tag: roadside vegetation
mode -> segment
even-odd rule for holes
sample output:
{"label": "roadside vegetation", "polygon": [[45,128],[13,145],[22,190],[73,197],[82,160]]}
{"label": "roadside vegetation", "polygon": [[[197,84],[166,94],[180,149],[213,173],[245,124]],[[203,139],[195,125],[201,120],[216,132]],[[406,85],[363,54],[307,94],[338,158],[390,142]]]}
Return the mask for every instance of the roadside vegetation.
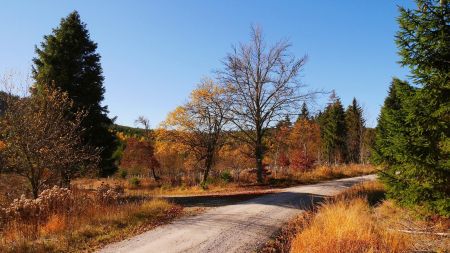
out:
{"label": "roadside vegetation", "polygon": [[168,222],[182,214],[182,207],[170,203],[162,199],[142,200],[129,199],[124,196],[122,188],[103,185],[96,191],[88,193],[80,190],[55,187],[44,191],[35,199],[29,199],[24,196],[15,200],[4,208],[0,208],[0,252],[69,252],[92,251],[105,244],[123,239],[143,232],[154,227]]}
{"label": "roadside vegetation", "polygon": [[450,239],[448,232],[450,228],[450,220],[445,218],[418,211],[400,207],[392,201],[385,199],[385,191],[383,183],[377,182],[366,182],[352,187],[340,194],[328,200],[312,211],[303,213],[284,226],[279,235],[262,248],[260,252],[307,252],[311,253],[340,252],[449,252]]}

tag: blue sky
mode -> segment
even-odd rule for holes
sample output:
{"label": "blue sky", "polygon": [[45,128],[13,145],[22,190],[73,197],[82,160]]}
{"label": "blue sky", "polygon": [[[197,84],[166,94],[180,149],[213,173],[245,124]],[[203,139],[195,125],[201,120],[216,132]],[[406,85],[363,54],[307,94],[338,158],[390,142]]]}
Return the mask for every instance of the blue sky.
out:
{"label": "blue sky", "polygon": [[[293,43],[291,50],[298,58],[307,54],[309,59],[302,73],[302,81],[311,89],[336,90],[346,107],[355,96],[365,108],[368,126],[375,126],[380,107],[386,95],[391,78],[395,76],[405,78],[409,72],[399,66],[394,37],[397,27],[396,18],[398,14],[397,5],[414,7],[414,2],[405,0],[353,1],[348,0],[338,1],[327,0],[321,1],[306,0],[290,1],[239,0],[217,1],[198,0],[134,1],[79,1],[26,1],[10,0],[1,2],[0,15],[0,74],[15,72],[25,75],[31,72],[31,60],[34,56],[34,46],[42,42],[42,37],[59,24],[61,18],[76,9],[87,26],[93,40],[98,43],[98,50],[102,57],[106,91],[104,104],[108,105],[111,116],[118,116],[117,123],[132,126],[139,114],[149,118],[153,127],[157,126],[172,109],[186,101],[190,92],[203,77],[213,74],[214,70],[221,68],[221,61],[231,49],[232,44],[248,41],[251,23],[262,26],[268,44],[287,37]],[[312,106],[319,110],[327,99],[321,98]]]}

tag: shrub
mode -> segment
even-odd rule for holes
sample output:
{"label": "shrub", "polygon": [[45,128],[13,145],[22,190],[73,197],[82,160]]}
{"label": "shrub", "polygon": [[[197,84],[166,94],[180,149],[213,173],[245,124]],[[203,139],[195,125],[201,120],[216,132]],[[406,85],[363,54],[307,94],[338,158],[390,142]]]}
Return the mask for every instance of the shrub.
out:
{"label": "shrub", "polygon": [[119,177],[123,179],[125,179],[128,175],[128,171],[124,169],[120,169],[118,173]]}
{"label": "shrub", "polygon": [[8,207],[3,209],[1,213],[5,215],[5,220],[12,220],[24,222],[31,222],[33,223],[40,220],[45,222],[51,214],[62,213],[68,213],[72,210],[74,198],[71,190],[54,186],[53,188],[45,190],[35,199],[29,199],[22,195],[20,199],[15,199]]}
{"label": "shrub", "polygon": [[233,181],[233,178],[230,172],[228,171],[224,171],[220,174],[220,178],[223,182],[228,183]]}
{"label": "shrub", "polygon": [[116,204],[124,194],[124,190],[123,186],[117,185],[113,187],[112,187],[108,184],[102,183],[100,186],[97,190],[96,195],[100,203],[107,204]]}
{"label": "shrub", "polygon": [[129,184],[133,187],[139,187],[141,184],[141,182],[139,178],[135,177],[134,177],[129,180]]}
{"label": "shrub", "polygon": [[208,182],[207,181],[203,181],[200,183],[200,187],[204,190],[207,190],[208,188]]}

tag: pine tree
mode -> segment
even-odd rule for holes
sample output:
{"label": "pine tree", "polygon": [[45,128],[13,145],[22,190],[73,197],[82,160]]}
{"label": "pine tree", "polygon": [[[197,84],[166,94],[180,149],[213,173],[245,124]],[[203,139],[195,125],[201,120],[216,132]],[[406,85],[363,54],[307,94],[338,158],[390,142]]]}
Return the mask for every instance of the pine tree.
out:
{"label": "pine tree", "polygon": [[102,149],[101,158],[102,158],[100,175],[104,175],[111,174],[115,169],[114,162],[111,156],[115,149],[116,143],[115,137],[108,129],[113,122],[107,115],[108,111],[106,106],[100,105],[104,98],[104,94],[105,90],[103,84],[104,79],[100,62],[100,56],[96,51],[98,45],[91,40],[85,24],[81,21],[78,13],[74,11],[61,20],[59,27],[53,29],[52,34],[44,36],[44,40],[41,45],[35,49],[37,55],[33,60],[33,77],[36,81],[35,88],[35,92],[39,92],[42,86],[54,85],[68,94],[69,98],[73,100],[74,104],[73,111],[86,110],[88,113],[81,126],[86,129],[83,139],[86,143]]}
{"label": "pine tree", "polygon": [[333,163],[337,164],[346,161],[346,137],[345,114],[344,109],[340,100],[336,95],[334,91],[330,97],[330,102],[326,109],[320,116],[318,120],[321,127],[321,132],[322,142],[324,153],[324,157],[329,164]]}
{"label": "pine tree", "polygon": [[345,113],[346,126],[347,136],[346,140],[348,159],[349,162],[357,163],[361,162],[361,148],[363,139],[364,129],[365,128],[364,124],[365,122],[363,118],[363,113],[362,109],[355,98],[354,98],[351,105],[347,109]]}
{"label": "pine tree", "polygon": [[298,117],[296,121],[298,122],[299,121],[303,119],[305,119],[309,120],[310,118],[309,111],[305,102],[303,102],[301,110],[301,112]]}
{"label": "pine tree", "polygon": [[8,94],[2,91],[0,91],[0,118],[3,115],[6,109],[6,102],[8,95]]}
{"label": "pine tree", "polygon": [[384,165],[388,169],[381,175],[388,187],[388,194],[403,204],[410,205],[419,205],[446,216],[450,216],[450,121],[450,24],[450,7],[446,0],[417,0],[418,10],[400,9],[399,25],[400,29],[396,38],[402,65],[410,68],[413,80],[417,88],[413,88],[395,80],[381,112],[377,134],[375,153],[375,161]]}

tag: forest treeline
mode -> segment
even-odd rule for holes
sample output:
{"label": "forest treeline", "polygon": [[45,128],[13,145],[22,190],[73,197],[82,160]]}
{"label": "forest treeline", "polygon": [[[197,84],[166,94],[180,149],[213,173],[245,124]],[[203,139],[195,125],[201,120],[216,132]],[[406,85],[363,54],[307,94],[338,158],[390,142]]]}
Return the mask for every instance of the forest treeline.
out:
{"label": "forest treeline", "polygon": [[[4,90],[0,95],[0,149],[1,173],[15,173],[26,178],[35,197],[44,189],[52,185],[69,186],[72,179],[80,177],[141,175],[176,184],[198,184],[207,185],[210,178],[219,177],[239,179],[241,173],[252,175],[255,182],[262,183],[272,174],[282,171],[308,171],[321,164],[365,163],[372,161],[380,166],[382,178],[387,185],[390,196],[405,204],[420,205],[442,214],[449,213],[449,72],[449,5],[446,1],[418,0],[418,10],[400,9],[399,28],[396,38],[402,65],[411,68],[411,83],[394,78],[382,110],[376,130],[366,127],[361,105],[355,98],[349,106],[344,106],[334,91],[330,93],[306,90],[299,77],[308,58],[293,56],[290,41],[282,40],[268,46],[260,27],[252,26],[248,43],[237,43],[223,60],[223,64],[212,77],[203,79],[191,93],[186,103],[174,109],[157,129],[150,129],[149,120],[141,116],[135,121],[139,128],[119,127],[107,116],[108,110],[102,103],[105,91],[103,75],[96,43],[91,40],[88,30],[76,11],[61,20],[60,24],[37,46],[32,68],[33,84],[26,95],[17,95],[8,79],[3,80]],[[329,93],[329,100],[322,110],[310,113],[307,106],[315,98]]]}
{"label": "forest treeline", "polygon": [[[171,113],[161,127],[147,132],[151,138],[146,137],[146,133],[140,129],[116,126],[117,136],[123,143],[116,153],[120,161],[119,167],[129,175],[148,175],[154,177],[154,169],[158,177],[166,177],[175,184],[196,184],[201,182],[206,183],[209,176],[218,177],[223,173],[230,173],[238,179],[240,173],[256,173],[255,160],[252,147],[239,139],[244,134],[238,130],[224,130],[217,140],[218,144],[213,154],[211,167],[207,170],[207,148],[201,148],[202,137],[181,129],[180,121],[190,125],[190,121],[182,121],[178,118],[176,125],[173,118],[186,117],[180,114],[181,107]],[[340,99],[333,95],[324,111],[314,115],[310,114],[305,103],[297,116],[292,121],[288,115],[274,126],[269,128],[264,140],[264,151],[263,170],[264,174],[290,170],[297,171],[308,171],[319,165],[337,165],[345,163],[368,163],[374,139],[374,129],[365,127],[361,108],[356,100],[344,110]],[[152,153],[157,163],[142,158]]]}

